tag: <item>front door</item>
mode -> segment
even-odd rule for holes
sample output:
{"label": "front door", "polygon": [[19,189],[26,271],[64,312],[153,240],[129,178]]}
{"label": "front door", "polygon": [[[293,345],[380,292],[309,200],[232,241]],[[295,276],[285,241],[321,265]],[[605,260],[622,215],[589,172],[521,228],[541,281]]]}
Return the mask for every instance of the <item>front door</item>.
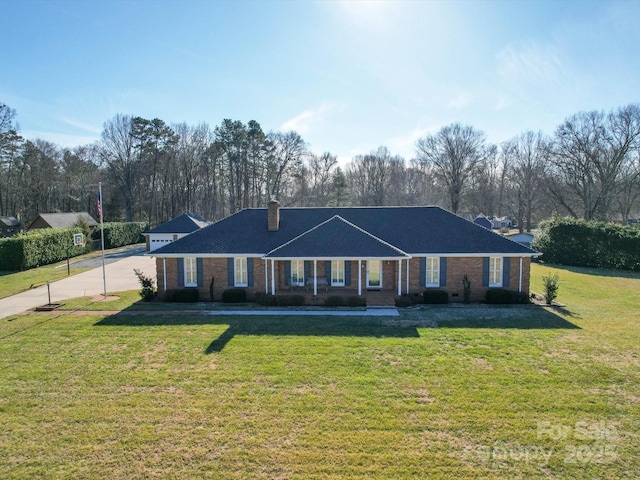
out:
{"label": "front door", "polygon": [[379,260],[367,260],[367,288],[382,288],[382,262]]}

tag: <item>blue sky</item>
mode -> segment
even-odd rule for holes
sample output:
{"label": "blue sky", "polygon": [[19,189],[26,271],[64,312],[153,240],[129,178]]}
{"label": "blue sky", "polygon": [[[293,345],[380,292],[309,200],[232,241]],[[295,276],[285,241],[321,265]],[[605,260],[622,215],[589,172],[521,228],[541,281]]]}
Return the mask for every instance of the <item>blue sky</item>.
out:
{"label": "blue sky", "polygon": [[413,157],[417,139],[455,121],[484,131],[491,142],[499,143],[527,130],[551,133],[568,115],[587,110],[608,110],[640,101],[640,1],[379,1],[212,1],[86,0],[64,1],[0,0],[3,24],[0,30],[0,100],[15,109],[22,134],[28,138],[43,138],[67,147],[89,143],[99,138],[103,123],[118,113],[192,124],[205,121],[213,128],[225,118],[244,121],[257,120],[265,131],[294,129],[300,133],[315,153],[330,152],[345,160],[384,145],[407,160]]}

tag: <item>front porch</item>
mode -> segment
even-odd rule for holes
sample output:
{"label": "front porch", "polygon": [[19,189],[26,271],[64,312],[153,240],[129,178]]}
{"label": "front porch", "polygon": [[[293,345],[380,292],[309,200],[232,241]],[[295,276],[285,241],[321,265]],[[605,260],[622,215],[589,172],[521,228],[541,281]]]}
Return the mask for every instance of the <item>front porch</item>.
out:
{"label": "front porch", "polygon": [[319,304],[328,297],[335,296],[349,297],[360,296],[371,300],[368,305],[393,305],[395,297],[409,291],[409,259],[369,259],[360,259],[329,260],[323,259],[269,259],[264,261],[264,292],[272,294],[297,294],[305,296],[310,304]]}

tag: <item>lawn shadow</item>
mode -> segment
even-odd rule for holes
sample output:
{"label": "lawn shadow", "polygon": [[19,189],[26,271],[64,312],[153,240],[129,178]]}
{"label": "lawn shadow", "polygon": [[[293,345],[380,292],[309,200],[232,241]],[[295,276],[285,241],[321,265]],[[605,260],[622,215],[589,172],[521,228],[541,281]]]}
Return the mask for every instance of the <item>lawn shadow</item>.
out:
{"label": "lawn shadow", "polygon": [[268,336],[302,336],[396,338],[420,338],[416,325],[391,325],[381,317],[300,316],[221,316],[204,315],[193,312],[178,315],[162,314],[147,315],[124,311],[105,318],[94,325],[99,326],[124,326],[139,327],[185,325],[227,325],[226,330],[211,342],[205,350],[206,354],[221,352],[233,338],[239,335]]}
{"label": "lawn shadow", "polygon": [[470,309],[453,318],[436,318],[437,326],[445,328],[486,328],[509,329],[580,329],[580,327],[562,317],[561,315],[578,318],[580,317],[565,307],[517,306],[500,307],[492,306],[474,312]]}

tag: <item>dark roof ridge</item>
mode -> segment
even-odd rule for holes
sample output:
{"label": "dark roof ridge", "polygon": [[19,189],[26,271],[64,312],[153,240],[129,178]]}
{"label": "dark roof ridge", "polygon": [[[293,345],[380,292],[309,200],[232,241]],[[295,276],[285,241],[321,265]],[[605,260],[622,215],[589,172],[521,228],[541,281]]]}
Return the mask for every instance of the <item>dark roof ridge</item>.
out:
{"label": "dark roof ridge", "polygon": [[274,252],[290,244],[326,224],[334,220],[338,220],[363,233],[375,240],[409,258],[412,256],[397,247],[385,241],[356,225],[348,221],[339,215],[337,214],[311,228],[264,254],[262,258],[269,256]]}

